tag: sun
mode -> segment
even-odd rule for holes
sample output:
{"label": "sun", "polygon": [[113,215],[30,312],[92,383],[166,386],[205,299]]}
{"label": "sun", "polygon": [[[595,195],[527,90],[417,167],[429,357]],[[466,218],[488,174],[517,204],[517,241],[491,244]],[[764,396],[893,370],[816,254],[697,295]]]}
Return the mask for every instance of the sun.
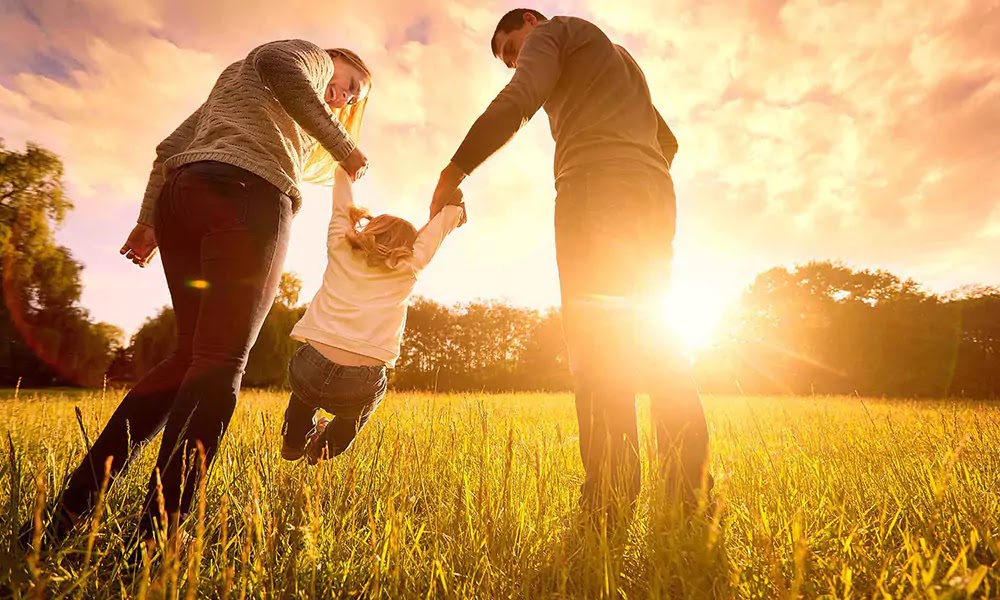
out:
{"label": "sun", "polygon": [[662,296],[660,304],[661,326],[665,327],[680,340],[686,353],[690,355],[707,349],[714,345],[718,338],[720,322],[726,306],[725,301],[716,295],[689,288],[674,288]]}

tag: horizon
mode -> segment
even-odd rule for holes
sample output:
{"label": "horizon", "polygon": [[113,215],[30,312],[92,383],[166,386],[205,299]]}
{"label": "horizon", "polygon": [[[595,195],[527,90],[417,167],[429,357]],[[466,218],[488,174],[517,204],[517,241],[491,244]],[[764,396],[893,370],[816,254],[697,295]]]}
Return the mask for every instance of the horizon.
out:
{"label": "horizon", "polygon": [[[633,54],[646,74],[654,102],[678,137],[680,149],[672,172],[677,190],[678,222],[673,279],[679,306],[697,308],[706,327],[765,269],[823,259],[911,278],[938,295],[969,284],[997,285],[1000,273],[990,258],[1000,252],[1000,214],[990,201],[1000,196],[1000,178],[987,176],[988,161],[1000,142],[995,106],[1000,96],[1000,52],[989,44],[989,27],[979,27],[984,8],[968,1],[935,15],[910,14],[904,2],[887,2],[877,9],[789,2],[739,9],[677,1],[667,8],[650,2],[602,13],[598,2],[536,2],[545,15],[571,14],[592,20]],[[489,53],[486,44],[498,18],[513,3],[378,3],[363,15],[344,15],[322,4],[257,23],[253,6],[235,15],[216,3],[187,7],[152,1],[125,6],[112,2],[62,8],[58,2],[16,3],[5,8],[0,65],[0,109],[8,116],[0,136],[15,151],[31,140],[63,158],[68,195],[76,206],[56,236],[85,267],[82,303],[96,320],[120,326],[128,336],[169,301],[159,260],[142,272],[117,254],[134,220],[156,144],[205,97],[221,68],[262,42],[294,36],[357,49],[376,74],[360,145],[372,160],[370,173],[356,185],[358,203],[422,223],[436,178],[473,120],[511,76]],[[513,141],[474,173],[464,187],[471,220],[445,244],[415,292],[447,305],[486,297],[538,309],[559,305],[552,228],[552,144],[543,115],[537,115]],[[323,273],[329,190],[306,184],[284,269],[303,279],[302,302],[311,300]]]}

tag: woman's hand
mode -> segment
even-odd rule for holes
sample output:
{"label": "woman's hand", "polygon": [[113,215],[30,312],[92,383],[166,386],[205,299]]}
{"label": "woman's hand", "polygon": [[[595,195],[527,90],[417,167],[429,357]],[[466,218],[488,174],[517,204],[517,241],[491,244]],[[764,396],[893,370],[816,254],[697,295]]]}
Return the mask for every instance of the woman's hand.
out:
{"label": "woman's hand", "polygon": [[141,268],[147,266],[155,255],[157,248],[157,243],[153,227],[138,222],[129,235],[127,240],[119,252]]}
{"label": "woman's hand", "polygon": [[362,177],[365,173],[369,164],[367,158],[359,148],[356,147],[340,164],[351,178],[352,181],[356,181]]}

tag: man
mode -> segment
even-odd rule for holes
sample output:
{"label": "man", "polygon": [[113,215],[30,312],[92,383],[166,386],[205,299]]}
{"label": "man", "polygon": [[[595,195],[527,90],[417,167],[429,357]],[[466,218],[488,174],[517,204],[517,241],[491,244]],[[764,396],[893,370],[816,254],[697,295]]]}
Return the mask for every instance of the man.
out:
{"label": "man", "polygon": [[689,371],[675,345],[653,327],[668,278],[675,224],[675,198],[669,168],[679,145],[654,106],[642,71],[625,49],[612,43],[596,25],[573,16],[548,19],[533,9],[515,9],[502,17],[491,40],[493,55],[515,71],[510,82],[473,125],[449,164],[442,172],[430,208],[435,215],[464,178],[504,144],[543,106],[555,141],[556,243],[564,325],[575,388],[582,457],[586,473],[580,504],[597,514],[630,506],[639,493],[640,477],[635,395],[644,381],[650,391],[662,466],[688,508],[696,503],[700,486],[712,487],[707,471],[707,429],[703,411]]}

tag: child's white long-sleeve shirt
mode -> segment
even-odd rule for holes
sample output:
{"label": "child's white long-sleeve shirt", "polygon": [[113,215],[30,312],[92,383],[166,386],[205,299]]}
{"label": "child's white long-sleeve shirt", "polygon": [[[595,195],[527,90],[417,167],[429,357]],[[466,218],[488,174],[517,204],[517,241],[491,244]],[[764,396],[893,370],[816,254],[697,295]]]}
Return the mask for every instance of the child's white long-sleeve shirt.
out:
{"label": "child's white long-sleeve shirt", "polygon": [[398,359],[409,299],[420,271],[427,266],[447,235],[457,227],[464,211],[460,206],[448,205],[430,221],[418,235],[413,248],[413,254],[392,270],[367,265],[365,254],[353,249],[344,236],[354,225],[348,216],[353,203],[350,179],[344,170],[337,167],[333,190],[333,208],[328,234],[328,261],[321,286],[301,319],[292,330],[291,337],[303,341],[310,340],[380,360],[392,367]]}

